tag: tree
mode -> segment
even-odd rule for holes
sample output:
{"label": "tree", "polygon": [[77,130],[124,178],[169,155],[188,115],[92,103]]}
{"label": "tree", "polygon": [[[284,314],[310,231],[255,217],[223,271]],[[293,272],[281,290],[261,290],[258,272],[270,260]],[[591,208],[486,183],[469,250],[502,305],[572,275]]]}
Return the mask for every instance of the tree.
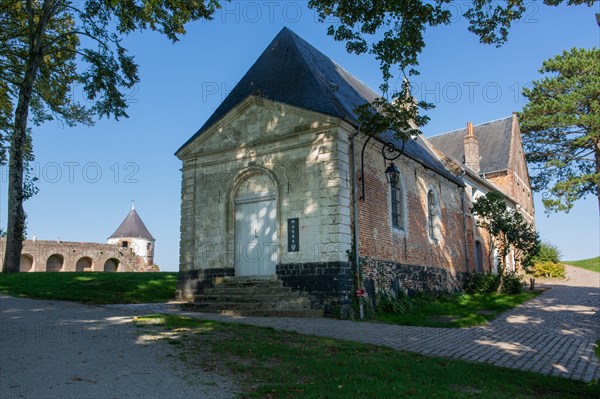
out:
{"label": "tree", "polygon": [[[51,0],[0,0],[0,163],[4,152],[2,143],[9,141],[9,171],[7,241],[3,272],[18,272],[25,225],[23,202],[31,194],[31,186],[26,179],[27,161],[32,159],[31,142],[28,132],[28,123],[39,125],[44,122],[57,119],[69,126],[80,124],[92,125],[94,117],[127,117],[125,96],[126,90],[138,82],[138,69],[134,59],[122,45],[122,38],[131,32],[148,29],[160,32],[174,42],[185,33],[185,23],[201,19],[209,19],[220,5],[219,0],[176,1],[162,0],[89,0],[81,1]],[[88,100],[94,104],[90,107],[77,101],[70,96],[70,87],[76,83],[81,84]]]}
{"label": "tree", "polygon": [[[409,76],[418,75],[418,56],[425,47],[424,32],[429,28],[448,24],[457,17],[463,16],[469,23],[468,30],[478,36],[481,43],[499,46],[507,41],[509,27],[523,16],[529,2],[528,0],[477,0],[459,3],[464,11],[457,7],[447,7],[452,0],[309,0],[309,6],[317,11],[321,22],[333,17],[337,22],[329,26],[328,33],[336,40],[345,42],[347,51],[358,54],[372,53],[380,63],[383,81],[380,87],[384,97],[371,104],[366,104],[357,110],[362,132],[373,135],[389,130],[395,131],[399,138],[406,140],[412,135],[421,133],[419,128],[425,125],[430,118],[419,113],[419,109],[427,110],[434,106],[425,102],[416,102],[410,95],[409,86],[405,84],[397,90],[390,87],[390,81],[399,75],[407,80]],[[543,0],[545,5],[554,6],[564,3],[571,5],[583,4],[591,7],[596,0]],[[461,13],[461,15],[453,15],[453,11]]]}
{"label": "tree", "polygon": [[538,236],[530,223],[526,221],[522,214],[517,210],[508,207],[506,203],[506,197],[502,194],[498,192],[490,192],[475,201],[472,211],[476,217],[478,225],[489,232],[494,247],[497,248],[500,267],[500,283],[496,291],[500,294],[503,284],[503,276],[506,270],[506,257],[512,248],[517,251],[522,255],[527,255],[528,251],[536,247],[538,240]]}
{"label": "tree", "polygon": [[532,87],[524,89],[523,94],[529,101],[519,115],[527,159],[533,169],[532,184],[533,190],[544,192],[543,202],[547,212],[569,211],[577,200],[590,194],[597,196],[600,212],[600,50],[595,48],[590,50],[574,48],[543,62],[540,73],[550,75],[532,83]]}

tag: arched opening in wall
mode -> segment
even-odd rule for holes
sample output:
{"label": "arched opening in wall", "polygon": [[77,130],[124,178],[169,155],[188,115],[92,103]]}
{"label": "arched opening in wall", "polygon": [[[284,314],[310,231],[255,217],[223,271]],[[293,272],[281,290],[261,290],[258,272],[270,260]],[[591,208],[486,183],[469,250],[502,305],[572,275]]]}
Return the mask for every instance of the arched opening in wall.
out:
{"label": "arched opening in wall", "polygon": [[26,254],[22,254],[20,258],[20,272],[28,272],[32,270],[33,262],[33,257],[30,255]]}
{"label": "arched opening in wall", "polygon": [[77,261],[76,266],[76,271],[79,272],[91,272],[92,270],[92,259],[88,257],[82,257]]}
{"label": "arched opening in wall", "polygon": [[61,271],[62,268],[64,263],[64,258],[62,255],[58,254],[52,254],[48,259],[46,263],[46,271],[49,272],[57,272]]}
{"label": "arched opening in wall", "polygon": [[239,184],[234,201],[235,205],[235,275],[260,276],[275,275],[278,256],[278,248],[276,192],[276,186],[268,175],[258,172],[249,176]]}
{"label": "arched opening in wall", "polygon": [[108,259],[104,264],[104,272],[116,272],[118,269],[119,262],[117,259],[111,258],[112,259]]}

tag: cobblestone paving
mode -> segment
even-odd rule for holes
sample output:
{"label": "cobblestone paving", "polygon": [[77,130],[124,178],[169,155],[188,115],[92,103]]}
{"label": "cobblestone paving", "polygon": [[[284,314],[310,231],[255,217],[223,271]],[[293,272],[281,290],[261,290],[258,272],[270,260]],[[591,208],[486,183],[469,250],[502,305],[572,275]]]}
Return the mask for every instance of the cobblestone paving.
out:
{"label": "cobblestone paving", "polygon": [[321,318],[312,319],[239,317],[184,312],[175,304],[112,305],[109,306],[133,310],[139,314],[156,313],[174,313],[206,319],[249,324],[308,334],[386,346],[396,349],[425,354],[486,363],[586,381],[600,378],[599,359],[594,355],[595,341],[600,338],[600,274],[568,266],[568,281],[546,283],[551,288],[533,300],[503,314],[486,326],[458,329],[450,329],[402,326]]}

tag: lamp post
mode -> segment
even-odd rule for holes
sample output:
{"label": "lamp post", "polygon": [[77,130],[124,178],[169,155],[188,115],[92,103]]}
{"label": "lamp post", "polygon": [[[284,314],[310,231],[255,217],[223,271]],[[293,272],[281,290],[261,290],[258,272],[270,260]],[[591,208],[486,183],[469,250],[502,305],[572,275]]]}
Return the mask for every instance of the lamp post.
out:
{"label": "lamp post", "polygon": [[[382,141],[383,146],[381,150],[382,156],[384,159],[384,168],[386,165],[386,161],[390,161],[390,162],[385,171],[386,178],[389,184],[398,182],[400,171],[394,163],[393,161],[400,157],[404,151],[405,143],[402,139],[402,147],[398,149],[394,143]],[[374,136],[370,136],[364,143],[361,153],[361,178],[360,176],[362,193],[360,198],[361,202],[365,200],[364,163],[364,155],[366,147],[369,142]]]}

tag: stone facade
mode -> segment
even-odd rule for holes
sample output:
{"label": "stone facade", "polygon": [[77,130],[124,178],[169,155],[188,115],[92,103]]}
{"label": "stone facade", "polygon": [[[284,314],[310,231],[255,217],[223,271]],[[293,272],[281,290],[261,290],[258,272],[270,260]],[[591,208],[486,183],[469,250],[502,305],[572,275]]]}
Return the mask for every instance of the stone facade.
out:
{"label": "stone facade", "polygon": [[[236,255],[243,256],[243,244],[235,241],[235,219],[236,199],[252,192],[265,192],[269,186],[275,191],[276,233],[271,241],[263,243],[262,251],[275,254],[277,267],[283,270],[287,265],[329,262],[347,262],[347,252],[351,247],[349,174],[348,169],[348,125],[338,119],[256,97],[250,97],[235,108],[222,122],[213,126],[179,155],[183,162],[180,270],[184,272],[199,270],[216,270],[229,269],[226,274],[235,275]],[[299,251],[288,252],[287,220],[299,219]],[[181,295],[189,299],[198,283],[183,279],[180,285]],[[206,279],[214,274],[206,273]]]}
{"label": "stone facade", "polygon": [[[23,244],[20,269],[21,272],[84,272],[88,271],[101,272],[112,272],[143,271],[143,261],[129,249],[125,249],[109,244],[32,240],[25,240]],[[0,242],[0,269],[3,264],[6,241],[3,238]]]}

